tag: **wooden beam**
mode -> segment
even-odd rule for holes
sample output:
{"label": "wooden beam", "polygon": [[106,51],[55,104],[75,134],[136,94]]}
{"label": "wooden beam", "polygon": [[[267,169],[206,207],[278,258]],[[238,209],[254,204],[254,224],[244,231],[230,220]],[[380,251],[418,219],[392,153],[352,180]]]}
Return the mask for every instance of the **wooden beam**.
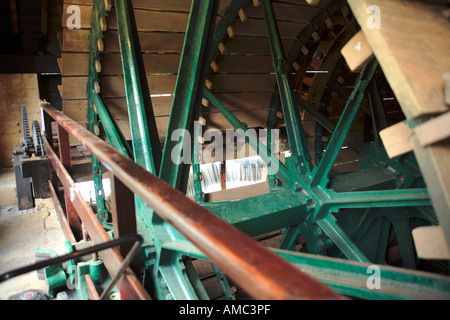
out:
{"label": "wooden beam", "polygon": [[450,71],[446,71],[443,76],[444,84],[444,98],[446,105],[449,105],[450,107]]}
{"label": "wooden beam", "polygon": [[[351,9],[381,66],[388,81],[407,119],[414,119],[425,115],[436,114],[448,111],[449,107],[444,104],[444,85],[442,73],[450,70],[450,60],[448,56],[450,49],[450,29],[448,25],[448,21],[442,13],[446,8],[445,4],[439,4],[421,1],[385,0],[348,0]],[[371,22],[378,20],[379,25]]]}
{"label": "wooden beam", "polygon": [[[114,237],[117,238],[124,235],[133,234],[137,232],[135,210],[135,203],[134,194],[119,180],[114,175],[111,179],[111,188],[112,194],[111,201],[112,217],[114,228]],[[131,248],[132,244],[130,244],[129,248],[121,248],[120,250],[123,256],[125,256]]]}
{"label": "wooden beam", "polygon": [[450,138],[450,112],[448,112],[417,126],[414,130],[421,145],[423,147],[446,140]]}
{"label": "wooden beam", "polygon": [[396,157],[411,151],[414,149],[410,141],[411,137],[413,134],[413,129],[410,128],[406,122],[400,122],[379,132],[382,140],[385,147],[387,153],[390,158]]}
{"label": "wooden beam", "polygon": [[371,60],[374,56],[369,44],[363,32],[360,31],[354,35],[341,50],[341,52],[345,59],[351,71],[357,70],[361,70],[363,66]]}
{"label": "wooden beam", "polygon": [[413,237],[417,254],[419,258],[426,259],[435,259],[446,260],[450,259],[450,251],[446,243],[444,234],[443,229],[439,226],[422,226],[424,227],[419,227],[412,230]]}

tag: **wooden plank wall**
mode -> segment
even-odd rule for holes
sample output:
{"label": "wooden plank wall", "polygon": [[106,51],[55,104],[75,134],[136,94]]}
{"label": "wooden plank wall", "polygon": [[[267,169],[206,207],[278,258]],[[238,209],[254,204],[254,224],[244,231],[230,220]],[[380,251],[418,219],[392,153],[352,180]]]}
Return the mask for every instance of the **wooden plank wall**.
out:
{"label": "wooden plank wall", "polygon": [[[265,127],[269,104],[275,84],[275,75],[273,71],[268,38],[264,24],[262,6],[254,6],[250,0],[249,6],[245,9],[246,19],[236,18],[232,26],[233,32],[223,40],[226,48],[223,53],[218,50],[216,63],[218,68],[211,72],[212,90],[226,106],[251,127]],[[184,38],[190,7],[190,0],[168,1],[153,1],[133,0],[145,66],[155,115],[160,136],[165,136]],[[88,39],[91,21],[93,0],[65,0],[63,11],[62,57],[61,61],[63,110],[68,115],[78,121],[86,121],[87,102],[86,97],[86,84],[88,73]],[[129,133],[125,95],[117,35],[117,26],[114,6],[108,18],[104,41],[105,47],[102,57],[101,94],[106,104],[111,110],[128,139]],[[321,8],[308,6],[305,1],[274,1],[274,7],[286,52],[292,47],[298,34],[311,18],[320,12]],[[204,116],[207,121],[207,128],[231,128],[223,116],[209,105],[204,110]],[[71,30],[66,27],[65,22],[70,14],[65,13],[68,5],[79,4],[82,13],[81,30]],[[221,15],[232,0],[221,0],[218,19],[220,21]]]}
{"label": "wooden plank wall", "polygon": [[39,102],[39,92],[37,74],[0,74],[0,111],[2,115],[0,119],[0,168],[12,167],[12,149],[19,149],[21,140],[23,136],[21,109],[21,104],[27,105],[27,111],[30,134],[32,133],[31,126],[33,120],[37,120],[41,122]]}

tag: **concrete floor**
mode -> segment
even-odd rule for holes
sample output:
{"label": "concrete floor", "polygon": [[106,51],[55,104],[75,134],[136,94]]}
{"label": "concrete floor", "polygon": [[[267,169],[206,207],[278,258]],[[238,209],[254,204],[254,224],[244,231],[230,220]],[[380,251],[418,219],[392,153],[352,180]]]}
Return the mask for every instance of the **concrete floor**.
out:
{"label": "concrete floor", "polygon": [[[36,199],[36,207],[30,210],[18,211],[17,206],[17,198],[15,192],[14,171],[2,170],[0,173],[0,274],[35,262],[35,249],[53,250],[58,254],[65,254],[64,247],[65,238],[61,230],[57,215],[52,203],[51,199]],[[37,272],[32,272],[6,281],[0,284],[0,299],[5,300],[12,295],[31,289],[40,289],[47,293],[46,282],[38,279]]]}

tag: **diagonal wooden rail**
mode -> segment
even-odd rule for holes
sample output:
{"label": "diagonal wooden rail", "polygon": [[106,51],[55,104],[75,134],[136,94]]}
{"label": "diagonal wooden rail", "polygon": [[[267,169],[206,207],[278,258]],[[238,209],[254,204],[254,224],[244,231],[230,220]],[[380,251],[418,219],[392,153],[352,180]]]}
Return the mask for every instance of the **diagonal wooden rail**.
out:
{"label": "diagonal wooden rail", "polygon": [[63,128],[91,152],[112,174],[150,206],[163,219],[169,222],[182,234],[195,245],[225,273],[256,299],[344,299],[343,297],[267,249],[254,240],[187,197],[179,191],[149,172],[65,115],[46,103],[40,103],[43,110]]}

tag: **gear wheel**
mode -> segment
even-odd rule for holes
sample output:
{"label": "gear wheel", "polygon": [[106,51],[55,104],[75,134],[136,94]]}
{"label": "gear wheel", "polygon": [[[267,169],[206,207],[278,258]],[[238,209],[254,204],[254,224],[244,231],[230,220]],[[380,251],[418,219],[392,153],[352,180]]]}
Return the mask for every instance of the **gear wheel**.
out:
{"label": "gear wheel", "polygon": [[42,139],[40,126],[38,121],[34,120],[32,123],[32,131],[33,135],[32,137],[35,155],[41,157],[45,155],[45,152],[44,152]]}
{"label": "gear wheel", "polygon": [[27,113],[26,109],[26,105],[22,104],[21,107],[22,120],[23,132],[23,137],[21,142],[21,146],[28,155],[32,154],[34,152],[33,143],[32,139],[30,135],[29,128]]}

